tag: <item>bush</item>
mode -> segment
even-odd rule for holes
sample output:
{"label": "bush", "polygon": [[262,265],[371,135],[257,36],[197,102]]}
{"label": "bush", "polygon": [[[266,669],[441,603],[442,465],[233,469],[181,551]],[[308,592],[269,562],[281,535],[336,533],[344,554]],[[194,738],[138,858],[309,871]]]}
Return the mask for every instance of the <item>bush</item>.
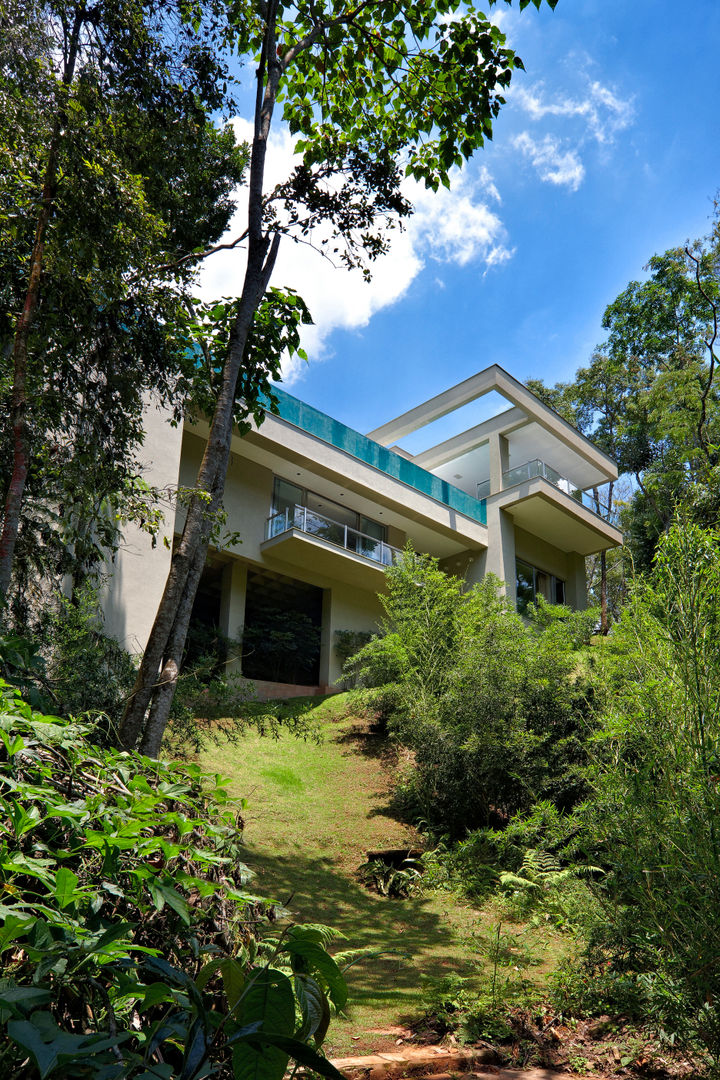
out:
{"label": "bush", "polygon": [[461,582],[444,574],[433,559],[405,551],[401,560],[387,571],[388,594],[381,598],[387,614],[380,634],[350,661],[349,670],[364,687],[393,687],[388,725],[391,734],[414,753],[414,766],[400,790],[409,814],[456,838],[478,826],[505,824],[513,814],[531,807],[538,798],[548,798],[563,810],[572,807],[586,791],[584,777],[586,758],[584,741],[595,707],[593,687],[585,673],[579,648],[586,645],[595,617],[541,605],[528,626],[498,593],[498,582],[491,578],[463,593]]}
{"label": "bush", "polygon": [[586,962],[592,970],[609,970],[626,985],[631,980],[648,1016],[675,1038],[701,1044],[716,1063],[720,1058],[720,937],[717,918],[720,897],[720,533],[678,522],[660,542],[651,578],[637,581],[623,615],[600,654],[598,675],[609,689],[610,699],[603,723],[596,735],[591,796],[575,815],[587,860],[602,865],[607,873],[595,886],[605,913],[595,933]]}
{"label": "bush", "polygon": [[0,1050],[0,1075],[11,1080],[88,1077],[92,1080],[183,1080],[210,1075],[226,1078],[254,1075],[259,1080],[281,1080],[289,1055],[327,1076],[341,1077],[307,1042],[322,1043],[330,1016],[330,1002],[342,1008],[347,994],[337,965],[324,948],[329,934],[321,927],[288,927],[282,935],[265,936],[281,911],[247,892],[250,875],[242,859],[241,820],[221,778],[205,776],[197,767],[172,765],[91,744],[87,725],[33,712],[7,684],[0,684],[0,811],[7,824],[0,835],[0,947],[5,969],[0,984],[0,1021],[8,1035]]}

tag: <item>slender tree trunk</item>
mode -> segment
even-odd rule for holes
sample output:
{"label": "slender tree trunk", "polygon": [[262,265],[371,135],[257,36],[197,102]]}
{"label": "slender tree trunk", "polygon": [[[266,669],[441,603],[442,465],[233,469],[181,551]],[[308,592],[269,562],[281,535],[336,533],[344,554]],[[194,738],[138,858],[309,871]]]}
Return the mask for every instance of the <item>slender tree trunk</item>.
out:
{"label": "slender tree trunk", "polygon": [[[607,594],[607,551],[603,550],[600,556],[600,569],[601,573],[600,592],[600,630],[602,635],[607,635],[609,628]],[[608,517],[612,508],[612,501],[614,484],[611,482],[608,488]]]}
{"label": "slender tree trunk", "polygon": [[[209,542],[212,514],[221,506],[232,439],[237,382],[254,316],[268,285],[275,264],[280,236],[276,233],[272,238],[263,232],[263,197],[266,150],[281,69],[276,53],[275,24],[277,2],[270,4],[258,79],[255,115],[255,130],[251,157],[248,198],[248,256],[238,315],[232,330],[220,390],[196,484],[196,493],[190,502],[181,540],[172,561],[168,578],[133,690],[120,725],[120,743],[128,749],[140,744],[158,751],[169,713],[177,678],[177,669],[184,645],[190,613]],[[168,662],[168,679],[163,682],[160,673]],[[151,711],[146,734],[146,715],[149,707]]]}
{"label": "slender tree trunk", "polygon": [[600,557],[600,570],[601,574],[600,597],[600,631],[602,635],[607,635],[609,627],[607,609],[607,564],[606,551],[602,550]]}
{"label": "slender tree trunk", "polygon": [[55,206],[59,149],[61,134],[66,122],[66,104],[65,97],[74,76],[80,32],[85,14],[82,5],[76,12],[70,39],[67,59],[64,65],[61,92],[63,96],[53,126],[49,147],[41,200],[30,263],[29,280],[22,311],[17,324],[13,348],[13,382],[11,396],[11,418],[13,438],[13,463],[11,477],[4,504],[0,540],[0,613],[4,606],[11,579],[13,562],[30,462],[30,445],[27,411],[28,342],[39,299],[47,228]]}
{"label": "slender tree trunk", "polygon": [[158,756],[176,689],[196,591],[204,568],[207,551],[207,544],[201,544],[192,565],[166,649],[166,659],[160,674],[140,746],[140,752],[151,757]]}

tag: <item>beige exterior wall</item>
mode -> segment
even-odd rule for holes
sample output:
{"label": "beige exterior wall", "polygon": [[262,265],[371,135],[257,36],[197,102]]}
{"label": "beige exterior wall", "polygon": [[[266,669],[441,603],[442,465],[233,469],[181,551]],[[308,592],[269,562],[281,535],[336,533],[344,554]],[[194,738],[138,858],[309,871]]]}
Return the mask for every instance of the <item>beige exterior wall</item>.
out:
{"label": "beige exterior wall", "polygon": [[562,579],[567,581],[569,574],[569,564],[570,556],[522,529],[515,527],[515,539],[516,557],[527,562],[535,567]]}
{"label": "beige exterior wall", "polygon": [[165,522],[154,548],[150,537],[134,525],[127,526],[114,562],[109,566],[110,575],[101,596],[105,632],[131,653],[138,655],[144,650],[164,588],[170,565],[175,513],[174,496],[177,486],[181,455],[182,429],[169,424],[170,413],[148,404],[146,416],[146,435],[142,450],[143,475],[147,483],[166,491]]}
{"label": "beige exterior wall", "polygon": [[[224,501],[227,517],[223,531],[238,534],[238,542],[223,548],[227,552],[258,563],[263,561],[260,546],[265,538],[266,521],[270,513],[272,494],[273,475],[271,471],[232,452],[229,464]],[[187,431],[183,438],[180,486],[192,487],[195,483],[204,448],[204,440]],[[182,528],[185,514],[182,510],[178,513],[177,532]]]}
{"label": "beige exterior wall", "polygon": [[321,681],[331,686],[342,677],[342,663],[335,649],[335,632],[341,630],[375,632],[383,611],[377,596],[369,592],[362,592],[344,584],[334,584],[326,593],[325,597],[321,652]]}

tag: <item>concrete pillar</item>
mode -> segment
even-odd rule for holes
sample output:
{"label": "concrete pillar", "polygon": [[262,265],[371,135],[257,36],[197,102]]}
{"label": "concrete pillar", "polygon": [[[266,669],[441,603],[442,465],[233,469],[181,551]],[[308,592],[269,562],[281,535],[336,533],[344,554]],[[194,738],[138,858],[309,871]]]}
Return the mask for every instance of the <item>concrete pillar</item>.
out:
{"label": "concrete pillar", "polygon": [[489,438],[490,493],[495,494],[501,491],[503,487],[503,474],[509,470],[509,451],[507,438],[499,433],[493,432]]}
{"label": "concrete pillar", "polygon": [[319,685],[330,686],[336,678],[336,664],[334,655],[333,642],[334,629],[332,619],[332,589],[323,589],[320,657],[319,664]]}
{"label": "concrete pillar", "polygon": [[585,562],[585,556],[572,552],[567,555],[568,576],[566,582],[566,603],[575,610],[584,610],[587,606],[587,588]]}
{"label": "concrete pillar", "polygon": [[486,573],[487,553],[487,549],[466,553],[467,561],[464,576],[465,583],[469,587],[482,581]]}
{"label": "concrete pillar", "polygon": [[[233,641],[239,641],[242,636],[245,618],[247,582],[247,564],[234,558],[223,570],[220,612],[220,631]],[[228,666],[228,670],[238,672],[241,668],[241,657],[239,648],[231,649]]]}
{"label": "concrete pillar", "polygon": [[489,501],[487,509],[488,547],[485,562],[485,573],[492,573],[505,583],[504,593],[514,606],[516,602],[515,534],[512,519],[496,505]]}

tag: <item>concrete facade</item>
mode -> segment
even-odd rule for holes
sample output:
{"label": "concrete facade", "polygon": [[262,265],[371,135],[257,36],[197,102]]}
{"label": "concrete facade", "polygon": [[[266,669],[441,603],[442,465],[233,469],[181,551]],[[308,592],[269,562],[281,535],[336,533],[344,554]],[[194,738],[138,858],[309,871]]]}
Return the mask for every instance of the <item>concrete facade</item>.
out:
{"label": "concrete facade", "polygon": [[[321,643],[314,685],[328,688],[340,678],[341,662],[336,648],[338,631],[373,632],[382,611],[377,595],[384,587],[384,569],[406,543],[439,559],[441,567],[472,584],[491,572],[500,579],[511,602],[516,600],[516,581],[523,581],[522,604],[530,587],[548,591],[576,609],[585,606],[585,556],[622,543],[619,530],[584,504],[584,494],[618,477],[614,463],[501,368],[491,367],[364,436],[278,389],[278,414],[268,411],[263,424],[233,443],[225,496],[227,538],[209,556],[207,600],[214,623],[228,637],[239,640],[264,588],[281,602],[296,587],[311,599]],[[171,538],[183,529],[182,491],[193,487],[208,430],[202,423],[173,429],[161,413],[147,408],[146,477],[151,484],[182,493],[174,510],[168,500],[167,541],[153,547],[144,535],[128,529],[105,596],[106,629],[125,646],[136,653],[144,647],[169,567]],[[502,403],[492,418],[413,455],[394,442],[490,392]],[[268,695],[270,683],[259,677],[258,692]],[[230,664],[240,666],[239,651]]]}

